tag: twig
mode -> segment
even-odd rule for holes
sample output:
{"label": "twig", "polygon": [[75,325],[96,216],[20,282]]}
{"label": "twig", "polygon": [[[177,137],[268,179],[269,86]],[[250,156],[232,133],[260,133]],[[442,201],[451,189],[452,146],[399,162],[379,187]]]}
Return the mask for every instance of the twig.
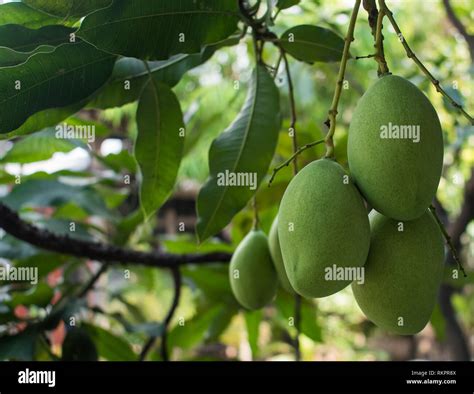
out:
{"label": "twig", "polygon": [[378,13],[376,28],[375,41],[374,46],[376,50],[376,54],[375,59],[378,64],[378,75],[381,76],[389,73],[388,65],[385,59],[384,51],[383,46],[383,35],[382,31],[383,27],[383,19],[385,15],[385,12],[382,8]]}
{"label": "twig", "polygon": [[357,16],[361,1],[360,0],[356,0],[352,13],[346,37],[339,70],[337,83],[330,110],[328,112],[328,118],[325,123],[329,128],[329,130],[325,140],[327,149],[326,152],[326,157],[330,158],[334,158],[334,145],[333,138],[336,127],[337,110],[342,88],[347,61],[348,60],[350,44],[354,39],[354,32]]}
{"label": "twig", "polygon": [[226,263],[230,261],[231,254],[227,253],[218,252],[199,254],[173,254],[158,252],[142,252],[101,243],[73,238],[67,235],[60,235],[52,233],[45,229],[41,229],[21,219],[18,214],[0,202],[0,227],[4,229],[9,234],[18,239],[43,249],[63,254],[68,255],[106,262],[107,261],[113,264],[124,263],[141,265],[162,268],[172,268],[178,266],[190,264],[204,264],[218,262]]}
{"label": "twig", "polygon": [[295,355],[295,360],[300,362],[301,358],[301,352],[300,347],[299,334],[301,330],[301,309],[302,299],[301,295],[297,294],[295,294],[295,318],[294,322],[297,334],[295,337],[294,341]]}
{"label": "twig", "polygon": [[450,236],[446,230],[442,222],[437,214],[435,206],[431,204],[429,208],[438,224],[439,227],[443,235],[455,261],[458,266],[458,269],[462,272],[464,277],[468,277],[459,258],[459,256],[456,249],[453,244]]}
{"label": "twig", "polygon": [[[282,57],[284,61],[287,78],[289,94],[291,114],[290,130],[292,139],[293,152],[295,153],[298,149],[297,148],[296,121],[297,123],[296,104],[294,94],[294,89],[288,60],[285,51],[280,47]],[[293,166],[293,174],[296,175],[298,171],[297,156],[298,155],[294,155]]]}
{"label": "twig", "polygon": [[103,263],[98,271],[93,275],[80,292],[79,292],[77,297],[80,298],[84,297],[91,290],[92,290],[96,283],[100,278],[107,270],[109,267],[110,263],[108,261],[107,263]]}
{"label": "twig", "polygon": [[361,56],[357,56],[353,59],[357,60],[362,59],[372,58],[376,57],[376,54],[368,54],[370,55]]}
{"label": "twig", "polygon": [[321,139],[307,144],[299,148],[285,161],[273,169],[273,172],[268,184],[270,187],[277,173],[283,168],[287,166],[293,161],[295,157],[302,153],[304,151],[312,147],[325,142],[325,139]]}
{"label": "twig", "polygon": [[422,63],[411,49],[404,37],[392,13],[385,3],[385,0],[379,0],[380,7],[388,18],[391,23],[403,46],[406,52],[408,57],[412,59],[416,64],[429,79],[439,93],[441,93],[454,107],[458,109],[461,114],[474,126],[474,119],[466,112],[462,106],[458,103],[441,87],[439,82]]}
{"label": "twig", "polygon": [[[169,361],[169,354],[167,346],[168,330],[169,326],[179,304],[181,292],[182,280],[180,269],[177,267],[171,269],[173,277],[174,287],[174,296],[172,304],[163,323],[162,333],[161,338],[161,348],[160,352],[163,361]],[[153,346],[156,341],[157,337],[152,335],[145,344],[139,357],[140,361],[144,361],[147,355]]]}
{"label": "twig", "polygon": [[253,229],[256,230],[259,228],[260,223],[257,204],[256,198],[256,194],[255,194],[252,199],[253,218]]}

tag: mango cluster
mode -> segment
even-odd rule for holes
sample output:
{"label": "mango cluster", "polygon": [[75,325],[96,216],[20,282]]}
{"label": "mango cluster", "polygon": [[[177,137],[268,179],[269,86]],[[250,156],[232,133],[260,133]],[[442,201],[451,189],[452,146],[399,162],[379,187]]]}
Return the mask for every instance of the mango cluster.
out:
{"label": "mango cluster", "polygon": [[349,174],[332,158],[324,158],[308,164],[292,179],[283,196],[278,213],[270,230],[269,239],[260,231],[252,231],[237,248],[230,265],[230,279],[233,292],[238,301],[248,309],[260,308],[272,301],[276,293],[278,281],[286,291],[308,298],[324,297],[337,293],[351,283],[355,299],[366,316],[380,328],[398,334],[414,334],[423,329],[431,317],[443,273],[444,247],[442,233],[429,208],[438,187],[443,159],[443,140],[441,126],[435,110],[425,95],[409,81],[395,75],[385,75],[369,88],[360,100],[353,114],[349,130],[348,147]]}

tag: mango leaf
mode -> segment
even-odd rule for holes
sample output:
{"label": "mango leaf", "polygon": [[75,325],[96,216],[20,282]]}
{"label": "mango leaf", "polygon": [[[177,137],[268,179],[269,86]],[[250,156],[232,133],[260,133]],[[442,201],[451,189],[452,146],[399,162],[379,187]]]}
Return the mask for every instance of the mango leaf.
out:
{"label": "mango leaf", "polygon": [[[116,62],[111,80],[100,93],[100,94],[89,103],[89,107],[104,109],[114,107],[119,107],[131,102],[138,100],[143,89],[149,80],[149,74],[142,60],[134,58],[121,58]],[[211,56],[212,52],[205,49],[201,53],[188,55],[177,55],[165,61],[161,61],[147,62],[154,79],[164,83],[171,87],[175,86],[179,81],[184,73],[208,60]]]}
{"label": "mango leaf", "polygon": [[286,9],[298,4],[301,1],[299,0],[278,0],[276,6],[277,8],[282,9]]}
{"label": "mango leaf", "polygon": [[46,307],[51,301],[55,292],[45,283],[43,281],[36,286],[26,291],[22,292],[15,292],[11,293],[12,299],[5,304],[13,308],[19,305],[23,305],[27,306],[34,305],[41,307]]}
{"label": "mango leaf", "polygon": [[48,252],[43,252],[15,261],[15,267],[37,267],[38,271],[38,277],[41,278],[45,276],[57,268],[62,265],[67,261],[67,257],[59,254]]}
{"label": "mango leaf", "polygon": [[57,152],[68,152],[72,150],[77,146],[70,140],[61,139],[55,138],[55,129],[47,129],[40,132],[36,133],[16,142],[13,146],[0,161],[3,163],[31,163],[49,159]]}
{"label": "mango leaf", "polygon": [[65,203],[73,202],[84,209],[88,212],[99,216],[110,215],[104,203],[95,190],[89,187],[81,187],[73,186],[54,180],[36,180],[32,179],[18,185],[5,197],[1,199],[2,202],[17,211],[26,206],[44,207],[51,206],[59,206]]}
{"label": "mango leaf", "polygon": [[97,348],[99,356],[109,361],[135,361],[137,357],[130,344],[124,339],[100,327],[87,324],[82,324],[82,327],[86,329]]}
{"label": "mango leaf", "polygon": [[344,46],[344,39],[339,36],[330,30],[318,26],[306,25],[300,25],[291,28],[284,33],[279,41],[282,47],[291,55],[298,60],[310,63],[319,62],[325,62],[338,61],[341,59]]}
{"label": "mango leaf", "polygon": [[31,56],[36,53],[44,52],[49,53],[54,51],[55,47],[46,45],[42,45],[31,52],[18,52],[12,49],[5,47],[0,47],[0,68],[5,67],[15,66],[24,62]]}
{"label": "mango leaf", "polygon": [[11,360],[32,361],[34,357],[36,348],[36,340],[39,333],[36,327],[29,327],[18,334],[11,336],[3,335],[5,336],[0,337],[0,360]]}
{"label": "mango leaf", "polygon": [[[316,319],[316,307],[312,300],[302,299],[301,302],[301,320],[300,324],[301,332],[315,342],[322,342],[322,330]],[[292,317],[294,320],[295,312],[294,314],[295,297],[280,289],[275,302],[279,314],[285,321],[283,328],[287,329],[291,326],[289,324]]]}
{"label": "mango leaf", "polygon": [[39,53],[32,56],[24,63],[14,67],[5,68],[0,70],[0,133],[6,133],[14,130],[19,127],[32,115],[44,109],[73,105],[88,97],[100,88],[107,80],[111,74],[115,60],[114,56],[103,52],[86,43],[81,42],[76,44],[63,44],[50,53]]}
{"label": "mango leaf", "polygon": [[246,312],[244,314],[247,330],[247,335],[249,344],[252,351],[252,356],[254,360],[258,355],[259,345],[258,347],[259,334],[260,322],[262,321],[263,313],[261,310]]}
{"label": "mango leaf", "polygon": [[30,7],[48,14],[63,18],[71,18],[84,16],[101,8],[107,7],[111,4],[112,0],[36,0],[23,0],[23,3],[26,3]]}
{"label": "mango leaf", "polygon": [[206,341],[208,333],[214,319],[218,318],[222,309],[222,305],[217,305],[207,310],[201,311],[192,319],[184,322],[184,325],[176,325],[170,332],[168,338],[169,349],[176,347],[183,349],[189,349],[201,342]]}
{"label": "mango leaf", "polygon": [[[198,53],[205,45],[223,40],[236,31],[238,19],[237,2],[233,0],[222,0],[210,2],[205,0],[158,1],[140,0],[129,1],[125,0],[116,0],[111,6],[91,14],[84,19],[78,33],[80,37],[107,52],[143,59],[158,60],[165,60],[174,55],[184,53]],[[154,39],[145,39],[152,36]]]}
{"label": "mango leaf", "polygon": [[12,2],[0,5],[0,25],[13,24],[21,25],[32,29],[36,29],[46,25],[57,24],[61,23],[60,19],[34,9],[23,3],[17,2]]}
{"label": "mango leaf", "polygon": [[166,200],[174,187],[184,147],[184,126],[183,117],[178,99],[167,85],[151,79],[145,87],[140,99],[137,110],[137,122],[138,132],[135,145],[135,156],[139,166],[142,178],[140,188],[140,198],[141,206],[147,218],[153,214]]}
{"label": "mango leaf", "polygon": [[89,334],[85,329],[80,327],[78,328],[73,328],[67,332],[67,334],[62,345],[62,361],[97,361],[98,356],[96,347]]}
{"label": "mango leaf", "polygon": [[87,103],[89,99],[86,99],[65,107],[48,109],[38,112],[31,116],[18,128],[10,132],[3,134],[0,133],[0,140],[5,139],[10,139],[16,137],[30,134],[56,125],[74,114],[84,107]]}
{"label": "mango leaf", "polygon": [[0,26],[0,47],[7,47],[19,52],[31,52],[41,45],[58,46],[58,45],[71,42],[71,34],[74,33],[75,29],[59,25],[53,25],[41,27],[40,29],[31,29],[18,25],[8,25]]}
{"label": "mango leaf", "polygon": [[[210,178],[200,191],[197,202],[197,210],[198,214],[197,231],[200,242],[215,234],[228,224],[235,214],[243,208],[254,194],[267,172],[276,148],[281,121],[280,117],[279,94],[272,78],[263,66],[257,66],[252,81],[245,103],[239,114],[232,124],[212,143],[209,153]],[[241,174],[249,180],[253,179],[256,184],[236,185],[229,181],[228,174]]]}
{"label": "mango leaf", "polygon": [[193,290],[198,289],[203,292],[208,299],[222,303],[224,302],[229,304],[236,303],[230,287],[228,273],[228,267],[226,266],[221,267],[213,266],[197,266],[195,267],[188,267],[184,268],[182,273],[188,286]]}

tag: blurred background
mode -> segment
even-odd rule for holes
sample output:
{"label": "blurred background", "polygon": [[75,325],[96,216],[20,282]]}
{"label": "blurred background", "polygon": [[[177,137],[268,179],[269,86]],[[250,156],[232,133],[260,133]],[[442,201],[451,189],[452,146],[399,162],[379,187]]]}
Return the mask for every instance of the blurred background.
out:
{"label": "blurred background", "polygon": [[[208,151],[212,140],[232,122],[243,103],[253,66],[251,41],[248,37],[235,47],[219,49],[207,63],[188,72],[174,89],[180,100],[187,128],[186,155],[182,163],[175,192],[156,217],[144,224],[138,205],[135,162],[131,154],[136,133],[136,103],[102,111],[86,108],[64,122],[71,124],[95,125],[95,142],[55,139],[53,128],[9,141],[0,141],[0,194],[2,201],[21,212],[24,218],[57,233],[69,233],[71,222],[75,223],[74,237],[94,239],[142,250],[160,250],[178,253],[217,251],[231,252],[252,226],[252,208],[245,208],[220,235],[198,247],[194,233],[196,196],[208,176]],[[330,297],[303,301],[301,347],[303,360],[406,360],[411,359],[456,360],[473,358],[474,346],[474,129],[436,90],[406,54],[391,26],[384,21],[385,53],[391,71],[408,79],[425,92],[437,110],[444,132],[445,145],[444,170],[437,196],[437,206],[457,246],[466,271],[472,271],[467,279],[452,279],[453,261],[447,253],[446,279],[430,324],[416,336],[394,336],[379,329],[366,319],[355,302],[350,287]],[[292,297],[281,291],[273,305],[256,312],[247,312],[239,308],[230,291],[226,264],[184,268],[182,297],[173,321],[168,343],[172,360],[292,360],[294,328],[287,324],[294,308]],[[86,329],[95,344],[100,358],[106,360],[134,360],[148,337],[157,327],[164,318],[173,296],[173,284],[169,272],[151,268],[125,266],[109,270],[86,300],[76,300],[71,304],[77,324]],[[11,337],[0,339],[0,358],[49,360],[59,356],[67,328],[63,322],[43,337],[14,336],[23,330],[26,322],[43,317],[50,312],[55,300],[84,283],[99,266],[98,262],[81,260],[39,250],[0,231],[0,264],[41,267],[39,284],[31,288],[0,286],[0,333],[9,333]],[[473,111],[473,50],[449,18],[443,0],[418,2],[387,0],[406,39],[415,53],[446,89],[471,115]],[[290,59],[298,115],[297,132],[299,146],[325,136],[325,124],[336,81],[338,63],[305,64]],[[373,40],[365,11],[361,7],[346,73],[347,87],[342,93],[335,139],[337,161],[346,166],[347,131],[357,100],[376,79],[376,62],[372,59],[354,59],[373,53]],[[281,12],[274,27],[278,36],[293,25],[312,24],[328,27],[344,36],[352,7],[352,1],[302,0],[300,4]],[[268,232],[282,195],[291,177],[291,167],[279,172],[271,187],[261,186],[257,198],[263,230]],[[284,121],[274,162],[275,166],[291,155],[292,145],[286,131],[291,121],[285,74],[282,66],[276,80],[281,92]],[[474,4],[472,0],[451,0],[450,5],[470,36],[474,35]],[[319,146],[308,150],[299,157],[301,165],[323,156],[324,148]],[[269,44],[265,51],[266,63],[276,64],[278,54]],[[159,359],[158,352],[152,351],[148,359]],[[20,174],[21,184],[14,182]]]}

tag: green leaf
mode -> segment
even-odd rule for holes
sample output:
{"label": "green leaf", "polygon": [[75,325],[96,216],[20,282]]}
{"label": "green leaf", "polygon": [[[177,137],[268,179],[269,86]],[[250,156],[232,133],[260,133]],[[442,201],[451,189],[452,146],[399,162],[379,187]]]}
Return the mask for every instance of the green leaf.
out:
{"label": "green leaf", "polygon": [[247,330],[248,341],[252,351],[252,355],[254,359],[257,357],[259,348],[258,344],[259,338],[259,332],[260,322],[262,321],[263,313],[260,309],[257,311],[253,311],[244,313]]}
{"label": "green leaf", "polygon": [[169,349],[176,347],[184,349],[189,349],[201,342],[205,340],[213,321],[218,317],[222,309],[222,305],[217,305],[207,310],[198,312],[195,317],[188,321],[183,325],[177,325],[171,330],[168,337]]}
{"label": "green leaf", "polygon": [[13,308],[19,305],[29,306],[31,305],[35,305],[39,307],[46,307],[51,301],[55,292],[47,284],[42,282],[36,286],[26,291],[22,292],[13,292],[11,301],[6,302],[6,306],[7,305]]}
{"label": "green leaf", "polygon": [[[149,80],[149,74],[142,60],[134,58],[121,58],[116,62],[111,80],[100,93],[88,106],[102,109],[114,107],[119,107],[131,102],[138,100],[143,89]],[[148,62],[149,67],[153,76],[154,80],[162,82],[171,87],[175,86],[179,81],[184,73],[208,60],[212,54],[210,50],[205,50],[200,53],[188,55],[177,55],[167,60],[163,61]]]}
{"label": "green leaf", "polygon": [[109,215],[104,203],[95,190],[89,187],[81,187],[73,186],[54,180],[37,180],[33,179],[17,185],[6,197],[1,199],[4,204],[17,211],[24,206],[34,206],[38,207],[59,206],[66,203],[73,202],[86,210],[88,212],[100,216]]}
{"label": "green leaf", "polygon": [[67,334],[62,345],[62,361],[97,361],[98,356],[96,347],[87,330],[80,328],[72,328]]}
{"label": "green leaf", "polygon": [[184,53],[198,53],[205,45],[223,40],[237,30],[238,19],[237,2],[233,0],[221,0],[217,1],[197,0],[165,1],[136,0],[132,1],[117,0],[111,6],[87,16],[82,23],[78,35],[99,48],[108,52],[141,59],[164,60],[174,55]]}
{"label": "green leaf", "polygon": [[39,53],[32,56],[24,63],[17,66],[2,69],[0,75],[0,133],[6,133],[14,130],[19,127],[32,115],[45,109],[73,105],[88,97],[100,88],[110,76],[116,57],[98,50],[86,43],[63,44],[50,53]]}
{"label": "green leaf", "polygon": [[88,99],[84,100],[66,107],[49,109],[38,112],[31,116],[18,128],[8,133],[2,134],[0,132],[0,140],[5,139],[10,139],[19,136],[27,135],[56,125],[77,112],[87,104]]}
{"label": "green leaf", "polygon": [[278,0],[277,3],[277,8],[282,9],[286,9],[298,4],[299,4],[300,0]]}
{"label": "green leaf", "polygon": [[36,348],[36,340],[39,334],[35,326],[26,329],[17,335],[0,337],[0,360],[11,360],[32,361],[34,357]]}
{"label": "green leaf", "polygon": [[[301,302],[301,320],[300,324],[302,333],[317,343],[322,341],[322,330],[317,322],[316,315],[316,306],[312,300],[302,299]],[[292,317],[294,320],[295,312],[294,310],[295,306],[295,297],[282,290],[278,293],[275,303],[279,313],[285,320],[285,328],[287,329],[290,327],[289,322]]]}
{"label": "green leaf", "polygon": [[281,121],[280,117],[279,94],[272,78],[263,66],[258,66],[254,73],[251,86],[248,93],[246,102],[235,120],[213,143],[210,149],[209,156],[210,178],[200,191],[197,202],[197,209],[198,215],[197,230],[198,236],[201,242],[218,232],[229,223],[233,216],[243,208],[254,194],[251,185],[233,186],[226,182],[219,182],[226,173],[236,174],[241,173],[245,174],[248,178],[256,176],[257,186],[261,183],[267,172],[276,148]]}
{"label": "green leaf", "polygon": [[109,6],[113,0],[40,0],[21,0],[30,7],[46,13],[52,15],[63,18],[71,18],[84,16],[99,9]]}
{"label": "green leaf", "polygon": [[309,63],[338,61],[341,59],[344,46],[344,39],[339,36],[330,30],[318,26],[306,25],[300,25],[291,28],[284,33],[279,41],[284,50],[297,59]]}
{"label": "green leaf", "polygon": [[31,52],[41,45],[56,46],[70,42],[71,34],[75,32],[75,29],[59,25],[53,25],[41,27],[40,29],[31,29],[18,25],[9,25],[0,26],[0,47],[7,47],[19,52]]}
{"label": "green leaf", "polygon": [[0,5],[0,25],[12,24],[16,24],[33,29],[39,28],[46,25],[62,23],[60,19],[36,10],[23,3],[17,2],[12,2]]}
{"label": "green leaf", "polygon": [[18,52],[12,49],[4,47],[0,47],[0,68],[14,66],[22,63],[26,61],[31,56],[36,53],[44,52],[49,53],[54,51],[55,47],[51,46],[43,45],[37,48],[31,52]]}
{"label": "green leaf", "polygon": [[67,261],[66,257],[59,254],[47,252],[42,252],[32,256],[15,261],[15,267],[37,267],[38,271],[38,277],[42,278],[57,268],[62,265]]}
{"label": "green leaf", "polygon": [[135,156],[139,166],[142,177],[140,188],[140,201],[146,217],[150,217],[167,199],[174,187],[184,147],[184,125],[182,112],[178,100],[170,88],[166,85],[151,79],[144,89],[139,102],[137,112],[137,122],[138,132],[135,145]]}
{"label": "green leaf", "polygon": [[208,298],[216,301],[230,303],[236,301],[232,293],[229,282],[228,270],[227,266],[220,267],[214,266],[197,266],[195,267],[189,267],[183,268],[183,275],[187,280],[191,288],[197,288],[203,292]]}
{"label": "green leaf", "polygon": [[57,152],[68,152],[74,149],[76,146],[71,140],[67,140],[55,138],[55,129],[48,129],[29,136],[16,142],[13,146],[0,161],[3,163],[31,163],[49,159]]}
{"label": "green leaf", "polygon": [[130,344],[124,339],[100,327],[87,324],[83,324],[82,327],[86,329],[97,348],[99,356],[109,361],[135,361],[137,357]]}

